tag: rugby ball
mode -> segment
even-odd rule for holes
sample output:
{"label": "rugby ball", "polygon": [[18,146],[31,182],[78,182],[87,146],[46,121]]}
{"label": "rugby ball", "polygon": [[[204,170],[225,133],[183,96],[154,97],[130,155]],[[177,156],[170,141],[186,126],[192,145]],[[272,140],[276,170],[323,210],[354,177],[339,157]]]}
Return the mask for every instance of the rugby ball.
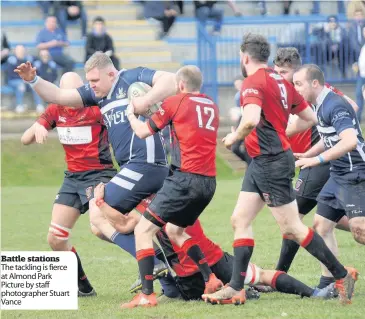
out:
{"label": "rugby ball", "polygon": [[[128,98],[130,102],[133,98],[144,96],[152,87],[142,82],[135,82],[130,85],[128,91]],[[152,105],[143,115],[143,116],[148,117],[152,116],[160,107],[162,102]]]}

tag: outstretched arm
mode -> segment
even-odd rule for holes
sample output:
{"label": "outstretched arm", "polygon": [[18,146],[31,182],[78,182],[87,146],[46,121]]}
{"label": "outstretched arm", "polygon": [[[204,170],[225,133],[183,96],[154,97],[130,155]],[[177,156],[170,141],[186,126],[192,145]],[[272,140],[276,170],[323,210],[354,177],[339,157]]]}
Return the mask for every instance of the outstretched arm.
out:
{"label": "outstretched arm", "polygon": [[14,71],[25,81],[29,83],[32,87],[40,96],[44,100],[51,103],[57,103],[55,104],[65,105],[78,108],[83,106],[83,102],[81,96],[77,90],[78,89],[61,89],[52,83],[48,82],[36,75],[36,69],[29,61],[18,66]]}
{"label": "outstretched arm", "polygon": [[27,145],[31,144],[35,142],[35,125],[38,123],[34,123],[33,125],[24,132],[21,138],[21,142],[23,145]]}

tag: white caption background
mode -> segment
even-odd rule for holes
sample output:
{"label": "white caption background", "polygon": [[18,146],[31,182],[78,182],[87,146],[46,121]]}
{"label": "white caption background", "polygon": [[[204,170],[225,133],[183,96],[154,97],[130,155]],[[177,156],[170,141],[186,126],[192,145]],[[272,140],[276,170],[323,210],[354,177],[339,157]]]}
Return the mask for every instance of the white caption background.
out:
{"label": "white caption background", "polygon": [[77,259],[73,252],[54,252],[32,251],[1,251],[1,264],[0,268],[1,280],[0,286],[1,300],[0,308],[3,310],[74,310],[78,309]]}

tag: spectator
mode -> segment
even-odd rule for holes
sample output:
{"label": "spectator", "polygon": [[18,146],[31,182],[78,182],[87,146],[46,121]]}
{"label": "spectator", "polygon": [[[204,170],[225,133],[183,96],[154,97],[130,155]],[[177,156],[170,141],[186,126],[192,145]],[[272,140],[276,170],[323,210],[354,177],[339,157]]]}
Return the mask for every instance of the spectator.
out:
{"label": "spectator", "polygon": [[[9,56],[6,66],[6,69],[8,85],[14,90],[16,99],[16,106],[15,111],[18,113],[25,113],[25,107],[23,102],[24,100],[24,95],[27,89],[26,85],[22,79],[18,75],[14,70],[17,66],[28,61],[32,62],[33,60],[32,56],[27,56],[25,47],[22,45],[16,45],[14,52],[15,54]],[[44,108],[42,104],[42,100],[40,98],[34,90],[32,90],[34,100],[36,107],[37,112],[43,112]]]}
{"label": "spectator", "polygon": [[[222,9],[217,9],[215,6],[218,1],[194,1],[195,9],[195,13],[197,18],[201,23],[205,24],[208,19],[213,19],[215,22],[212,34],[215,35],[219,35],[221,31],[222,23],[224,12]],[[227,0],[228,5],[230,6],[236,16],[240,16],[241,13],[236,6],[234,0]]]}
{"label": "spectator", "polygon": [[290,8],[293,2],[294,1],[290,1],[284,0],[283,13],[285,15],[289,15],[290,11]]}
{"label": "spectator", "polygon": [[37,69],[37,74],[45,80],[50,82],[53,83],[56,81],[57,77],[57,66],[55,62],[52,59],[50,55],[48,50],[40,50],[39,54],[39,58],[34,62],[34,67],[38,68]]}
{"label": "spectator", "polygon": [[10,46],[7,40],[6,34],[2,33],[1,46],[1,64],[4,64],[7,60],[10,53]]}
{"label": "spectator", "polygon": [[45,23],[45,28],[40,31],[37,36],[36,43],[37,41],[37,48],[40,50],[47,49],[49,52],[52,58],[56,63],[58,65],[62,67],[64,73],[72,71],[74,63],[73,59],[64,53],[64,47],[70,46],[65,33],[57,27],[57,20],[55,16],[48,16]]}
{"label": "spectator", "polygon": [[357,61],[358,58],[363,44],[364,44],[364,36],[362,30],[365,25],[364,16],[364,11],[359,7],[355,10],[352,18],[353,20],[350,26],[349,33],[349,37],[351,54],[352,62]]}
{"label": "spectator", "polygon": [[348,64],[347,62],[348,58],[348,51],[346,50],[348,46],[348,41],[347,37],[346,30],[339,25],[338,20],[336,16],[332,15],[327,18],[328,23],[325,28],[325,36],[327,56],[327,61],[331,61],[332,59],[337,58],[341,72],[344,78],[346,78],[346,71]]}
{"label": "spectator", "polygon": [[[361,50],[357,66],[358,70],[358,73],[356,87],[356,102],[359,107],[358,114],[358,118],[360,122],[362,118],[362,114],[364,106],[363,87],[365,84],[365,46],[364,44]],[[365,28],[363,28],[363,32],[365,33]]]}
{"label": "spectator", "polygon": [[[343,0],[337,0],[338,14],[346,14],[346,12],[345,5]],[[311,12],[313,14],[320,14],[320,1],[318,0],[314,0],[313,2],[313,6]]]}
{"label": "spectator", "polygon": [[354,19],[355,13],[355,11],[360,11],[365,12],[365,5],[364,1],[354,0],[350,0],[352,1],[348,1],[347,10],[347,16],[348,20],[350,20]]}
{"label": "spectator", "polygon": [[93,22],[93,28],[92,32],[87,35],[86,45],[85,49],[86,53],[85,61],[89,59],[89,57],[97,51],[105,52],[111,59],[116,69],[119,70],[119,61],[115,54],[112,38],[106,33],[105,20],[101,17],[96,17]]}
{"label": "spectator", "polygon": [[172,1],[144,1],[144,15],[145,19],[152,18],[162,22],[162,30],[159,32],[158,39],[162,39],[167,35],[173,24],[178,14],[178,9]]}
{"label": "spectator", "polygon": [[66,35],[67,33],[66,29],[67,25],[67,21],[70,20],[72,21],[80,19],[81,27],[82,37],[86,37],[87,29],[87,16],[85,11],[83,7],[82,1],[55,1],[54,6],[56,16],[61,29]]}
{"label": "spectator", "polygon": [[54,9],[53,7],[54,1],[37,1],[37,3],[42,10],[43,14],[44,14],[44,18],[45,18],[50,14],[52,13],[53,14]]}

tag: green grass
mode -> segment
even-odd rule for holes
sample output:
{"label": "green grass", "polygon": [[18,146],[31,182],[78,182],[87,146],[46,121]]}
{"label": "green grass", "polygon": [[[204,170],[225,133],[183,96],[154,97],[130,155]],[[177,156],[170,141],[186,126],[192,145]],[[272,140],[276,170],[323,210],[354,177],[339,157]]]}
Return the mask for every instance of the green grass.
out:
{"label": "green grass", "polygon": [[[150,318],[158,319],[193,318],[284,318],[292,319],[331,318],[364,318],[365,308],[365,287],[364,283],[365,265],[365,248],[354,242],[350,234],[338,231],[337,236],[340,248],[340,257],[345,264],[356,266],[361,274],[360,279],[357,284],[353,305],[345,307],[339,305],[337,300],[327,301],[311,300],[277,293],[262,295],[260,300],[248,302],[242,307],[206,305],[202,302],[175,302],[152,309],[139,309],[121,312],[118,307],[120,302],[129,300],[132,296],[127,292],[137,273],[136,262],[128,255],[113,245],[101,241],[93,236],[89,230],[88,214],[81,217],[72,233],[72,241],[79,253],[88,276],[98,293],[98,298],[79,299],[79,311],[2,311],[2,318]],[[46,239],[53,199],[62,180],[64,166],[62,149],[52,140],[43,149],[34,145],[28,148],[22,147],[15,141],[6,141],[2,146],[2,222],[1,241],[3,250],[49,250]],[[233,236],[230,224],[230,216],[235,204],[242,180],[234,176],[222,161],[218,161],[220,179],[214,200],[202,216],[201,220],[208,236],[228,251],[232,251],[231,245]],[[259,215],[254,225],[256,245],[252,261],[265,268],[272,269],[275,265],[279,254],[281,239],[278,227],[266,208]],[[320,272],[318,263],[305,251],[301,250],[294,263],[290,273],[310,286],[317,284]],[[305,219],[307,224],[311,224],[312,214]],[[155,284],[156,291],[160,290],[159,284]]]}

